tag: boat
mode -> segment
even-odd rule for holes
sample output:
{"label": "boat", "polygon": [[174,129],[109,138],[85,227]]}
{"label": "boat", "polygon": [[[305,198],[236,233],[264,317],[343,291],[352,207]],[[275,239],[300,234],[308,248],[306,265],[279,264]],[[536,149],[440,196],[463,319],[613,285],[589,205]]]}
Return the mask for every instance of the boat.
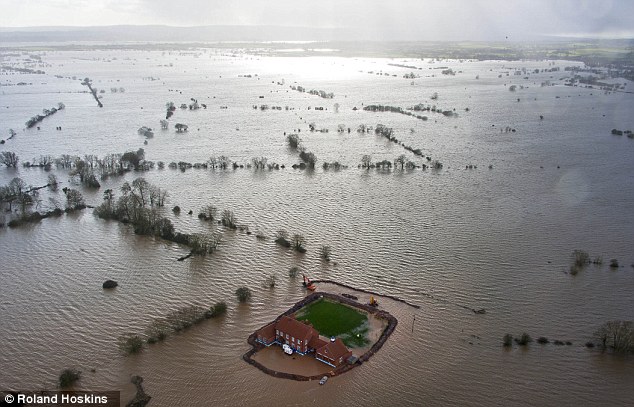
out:
{"label": "boat", "polygon": [[323,376],[319,382],[320,385],[324,385],[327,382],[328,378],[327,376]]}

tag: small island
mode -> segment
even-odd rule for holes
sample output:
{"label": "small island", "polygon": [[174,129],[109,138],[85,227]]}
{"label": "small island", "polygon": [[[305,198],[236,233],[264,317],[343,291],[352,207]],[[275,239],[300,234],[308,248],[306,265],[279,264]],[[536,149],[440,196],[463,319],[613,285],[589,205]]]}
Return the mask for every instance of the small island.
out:
{"label": "small island", "polygon": [[373,306],[362,304],[349,298],[326,292],[317,292],[309,295],[271,322],[251,334],[247,341],[253,348],[243,355],[244,360],[268,374],[277,377],[301,381],[320,380],[324,375],[335,376],[359,366],[380,349],[397,325],[397,319],[386,311],[380,310]]}

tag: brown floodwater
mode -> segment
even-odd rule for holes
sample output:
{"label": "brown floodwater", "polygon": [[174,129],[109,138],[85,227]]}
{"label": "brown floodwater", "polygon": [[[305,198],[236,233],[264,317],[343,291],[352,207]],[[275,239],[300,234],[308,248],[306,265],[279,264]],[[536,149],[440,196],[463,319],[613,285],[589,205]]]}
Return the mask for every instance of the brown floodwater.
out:
{"label": "brown floodwater", "polygon": [[[99,204],[102,191],[141,176],[171,193],[165,213],[180,231],[215,231],[222,234],[222,243],[214,254],[176,262],[188,249],[163,240],[135,235],[129,226],[96,218],[88,210],[0,232],[0,389],[52,389],[62,369],[72,367],[82,370],[78,390],[120,390],[124,401],[134,396],[131,375],[141,375],[153,406],[367,405],[578,406],[629,405],[634,395],[634,359],[589,349],[583,345],[603,322],[616,319],[634,320],[634,254],[634,140],[609,135],[611,128],[634,128],[634,94],[565,87],[559,80],[566,73],[497,78],[513,68],[548,68],[550,61],[441,62],[462,73],[450,78],[438,73],[432,60],[402,61],[424,67],[422,77],[413,81],[400,76],[410,71],[388,65],[389,59],[269,58],[202,50],[196,54],[131,51],[47,52],[47,75],[6,75],[3,83],[30,82],[34,85],[2,87],[0,124],[19,133],[0,148],[28,160],[41,154],[105,154],[143,147],[149,160],[196,162],[222,154],[244,163],[259,155],[287,165],[298,162],[297,152],[287,148],[282,132],[300,128],[304,145],[319,158],[317,170],[154,170],[106,180],[99,191],[82,190],[89,204]],[[314,279],[323,278],[402,298],[422,308],[418,309],[381,297],[380,304],[400,322],[384,346],[366,363],[319,386],[317,382],[299,382],[270,377],[242,360],[249,335],[305,296],[300,278],[287,275],[293,265]],[[228,302],[227,315],[204,322],[129,357],[119,354],[116,338],[128,332],[141,333],[151,321],[188,304],[210,306],[218,300]],[[365,153],[375,160],[392,159],[408,151],[374,134],[359,134],[354,130],[360,123],[392,125],[400,139],[445,164],[441,171],[368,171],[356,168]],[[459,111],[458,117],[431,116],[427,122],[396,114],[351,110],[364,104],[381,103],[405,107],[429,101],[434,90],[440,94],[439,105]],[[167,102],[186,103],[195,96],[211,106],[203,111],[177,110],[173,121],[189,124],[188,134],[157,130],[146,146],[136,130],[143,125],[157,127]],[[205,203],[232,210],[253,235],[198,221],[196,213]],[[571,341],[573,345],[536,344],[504,350],[501,337],[506,333]],[[19,175],[32,185],[45,185],[48,173],[41,168],[0,169],[0,185]],[[572,250],[583,249],[605,260],[602,266],[588,266],[575,277],[567,273]],[[306,236],[306,255],[276,246],[272,236],[281,228]],[[40,130],[22,130],[26,119],[62,100],[67,109],[43,120]],[[106,89],[101,110],[77,82],[66,76],[91,77],[97,88]],[[291,83],[335,93],[335,100],[326,100],[287,88]],[[41,209],[64,200],[63,191],[41,190]],[[233,292],[245,284],[254,290],[249,304],[239,304]],[[322,170],[320,162],[337,160],[350,166],[340,172]],[[323,262],[318,254],[320,245],[332,246],[332,262]],[[291,107],[295,110],[253,110],[260,103]],[[118,281],[120,286],[109,292],[100,287],[106,278]],[[74,185],[65,171],[53,170],[65,186]],[[314,121],[329,133],[309,133],[307,124]],[[353,128],[350,134],[335,131],[340,122]],[[507,90],[511,82],[527,86],[516,93]],[[264,288],[264,280],[274,274],[275,288]],[[615,257],[622,266],[613,271],[606,264]],[[399,77],[368,75],[383,69]],[[505,125],[517,128],[517,133],[499,132]],[[308,106],[327,106],[327,111],[307,110]],[[170,212],[173,205],[182,206],[180,216]],[[110,93],[112,86],[125,87],[125,92]],[[256,231],[269,236],[265,241],[255,239]],[[486,308],[486,315],[475,314],[471,309]],[[562,68],[573,62],[551,61]],[[546,79],[558,85],[540,87]],[[258,78],[238,77],[257,72]]]}

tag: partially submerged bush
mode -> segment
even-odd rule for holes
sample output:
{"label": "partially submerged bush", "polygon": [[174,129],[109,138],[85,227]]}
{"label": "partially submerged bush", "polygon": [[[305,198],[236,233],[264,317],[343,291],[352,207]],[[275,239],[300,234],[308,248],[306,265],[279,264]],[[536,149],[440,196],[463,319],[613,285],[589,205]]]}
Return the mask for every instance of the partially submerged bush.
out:
{"label": "partially submerged bush", "polygon": [[75,369],[66,369],[61,372],[58,381],[59,387],[63,389],[71,386],[80,379],[81,372]]}
{"label": "partially submerged bush", "polygon": [[265,280],[263,284],[264,288],[273,288],[275,287],[276,277],[273,275],[269,275]]}
{"label": "partially submerged bush", "polygon": [[146,330],[147,342],[151,344],[166,339],[170,331],[170,326],[165,320],[161,319],[157,319],[150,324]]}
{"label": "partially submerged bush", "polygon": [[135,354],[141,351],[143,346],[143,342],[142,338],[138,335],[134,334],[124,334],[118,338],[118,346],[121,352],[127,355],[131,354]]}
{"label": "partially submerged bush", "polygon": [[619,266],[618,260],[616,259],[612,259],[611,258],[609,267],[612,268],[618,268]]}
{"label": "partially submerged bush", "polygon": [[244,286],[238,288],[235,293],[237,297],[238,301],[242,302],[243,303],[249,301],[249,300],[252,296],[252,294],[249,288]]}
{"label": "partially submerged bush", "polygon": [[289,134],[287,137],[287,141],[290,147],[293,148],[298,148],[301,142],[301,140],[298,134]]}
{"label": "partially submerged bush", "polygon": [[324,245],[323,244],[320,248],[320,257],[325,260],[330,262],[331,250],[330,246]]}
{"label": "partially submerged bush", "polygon": [[591,262],[588,252],[581,250],[574,250],[571,256],[571,261],[572,263],[570,267],[570,274],[577,275],[579,271],[581,271],[585,266]]}
{"label": "partially submerged bush", "polygon": [[217,208],[212,205],[207,205],[202,208],[200,214],[199,212],[198,218],[201,219],[205,220],[212,221],[217,219]]}
{"label": "partially submerged bush", "polygon": [[537,339],[537,342],[541,344],[548,344],[549,342],[548,338],[542,336]]}
{"label": "partially submerged bush", "polygon": [[529,343],[533,341],[529,334],[528,335],[525,331],[519,338],[515,338],[515,342],[519,345],[521,346],[525,346]]}
{"label": "partially submerged bush", "polygon": [[296,266],[294,266],[289,269],[289,277],[294,278],[298,275],[299,271],[299,268]]}
{"label": "partially submerged bush", "polygon": [[303,253],[307,252],[304,246],[305,242],[305,239],[303,235],[299,234],[294,234],[292,240],[292,245],[295,250],[299,252]]}
{"label": "partially submerged bush", "polygon": [[286,230],[282,229],[276,232],[276,237],[275,241],[276,243],[285,247],[291,247],[291,243],[288,239],[288,233]]}
{"label": "partially submerged bush", "polygon": [[165,319],[167,323],[174,331],[178,332],[204,320],[205,316],[205,311],[202,307],[194,305],[189,306],[185,306],[168,314]]}
{"label": "partially submerged bush", "polygon": [[612,321],[609,321],[600,326],[593,336],[598,340],[598,345],[604,350],[610,349],[616,353],[634,353],[634,323],[631,321],[616,320]]}
{"label": "partially submerged bush", "polygon": [[503,346],[506,347],[511,347],[512,345],[513,340],[513,336],[510,334],[508,333],[503,336]]}
{"label": "partially submerged bush", "polygon": [[222,220],[221,218],[222,225],[226,227],[231,229],[235,229],[237,228],[236,223],[236,219],[234,214],[233,211],[229,210],[223,210],[222,215]]}
{"label": "partially submerged bush", "polygon": [[208,318],[214,318],[221,315],[225,314],[227,310],[227,304],[223,301],[219,302],[218,302],[213,306],[209,309],[205,315]]}
{"label": "partially submerged bush", "polygon": [[590,257],[588,253],[588,252],[581,250],[574,250],[572,254],[572,260],[574,265],[578,267],[582,267],[589,263],[590,261]]}

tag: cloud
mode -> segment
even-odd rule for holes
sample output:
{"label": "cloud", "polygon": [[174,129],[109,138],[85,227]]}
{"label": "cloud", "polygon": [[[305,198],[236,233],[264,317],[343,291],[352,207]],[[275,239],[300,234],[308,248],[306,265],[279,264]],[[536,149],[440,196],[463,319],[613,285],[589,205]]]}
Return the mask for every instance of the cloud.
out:
{"label": "cloud", "polygon": [[390,1],[382,0],[303,0],[279,0],[272,2],[249,0],[220,1],[216,0],[65,0],[40,1],[26,0],[20,2],[0,0],[3,13],[0,17],[0,26],[155,24],[183,26],[218,25],[256,25],[301,26],[350,29],[369,39],[438,40],[466,40],[525,39],[544,34],[574,33],[589,33],[599,36],[608,33],[627,33],[632,31],[629,19],[634,13],[634,2],[626,0],[591,1],[587,0],[514,0],[475,0],[469,1],[453,0],[433,1],[411,0]]}

